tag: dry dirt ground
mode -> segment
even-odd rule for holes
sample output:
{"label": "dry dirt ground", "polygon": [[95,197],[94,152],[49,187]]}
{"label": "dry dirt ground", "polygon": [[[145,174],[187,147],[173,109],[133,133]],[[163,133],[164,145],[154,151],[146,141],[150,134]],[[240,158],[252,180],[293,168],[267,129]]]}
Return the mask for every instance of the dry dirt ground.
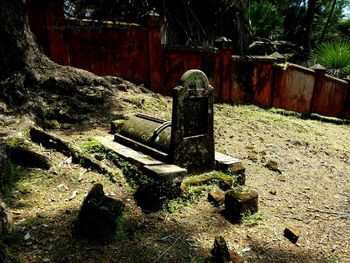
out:
{"label": "dry dirt ground", "polygon": [[[236,251],[248,262],[350,262],[350,125],[330,123],[279,114],[274,110],[266,110],[253,106],[235,106],[222,104],[215,106],[215,138],[216,150],[242,159],[246,169],[246,185],[259,192],[259,214],[246,218],[242,224],[231,224],[221,214],[223,206],[215,207],[209,203],[205,192],[186,202],[176,201],[169,204],[170,209],[152,213],[143,213],[133,199],[134,190],[125,180],[120,170],[114,184],[105,176],[86,169],[72,162],[71,158],[35,144],[35,149],[50,158],[52,165],[51,170],[27,169],[13,166],[12,183],[4,188],[4,197],[14,215],[13,230],[8,242],[10,252],[21,262],[192,262],[204,262],[209,255],[216,235],[224,236],[230,248]],[[106,245],[99,245],[76,239],[72,236],[72,227],[84,197],[95,182],[101,182],[107,195],[122,201],[125,205],[124,217],[125,221],[116,241]],[[120,93],[114,100],[118,103],[114,111],[82,125],[73,125],[49,131],[77,145],[87,141],[90,136],[108,134],[108,120],[121,113],[127,115],[139,112],[170,120],[172,99],[153,94]],[[17,136],[26,136],[26,119],[3,112],[0,116],[0,134],[2,139]],[[282,235],[286,226],[292,226],[300,230],[300,238],[294,245]],[[270,161],[276,161],[279,171],[272,171],[264,166]]]}

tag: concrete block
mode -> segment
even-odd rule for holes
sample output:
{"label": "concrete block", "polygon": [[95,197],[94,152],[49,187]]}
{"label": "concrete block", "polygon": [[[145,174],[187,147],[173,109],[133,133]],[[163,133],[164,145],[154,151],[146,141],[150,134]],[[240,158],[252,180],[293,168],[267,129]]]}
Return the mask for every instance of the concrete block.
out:
{"label": "concrete block", "polygon": [[230,171],[233,174],[238,174],[246,172],[243,164],[241,160],[224,154],[217,152],[215,152],[215,158],[216,170],[226,171]]}

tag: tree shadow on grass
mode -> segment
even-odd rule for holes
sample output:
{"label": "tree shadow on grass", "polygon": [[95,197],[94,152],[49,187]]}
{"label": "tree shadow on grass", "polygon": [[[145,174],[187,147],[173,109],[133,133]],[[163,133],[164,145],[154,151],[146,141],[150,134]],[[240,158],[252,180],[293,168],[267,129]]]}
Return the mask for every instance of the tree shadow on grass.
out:
{"label": "tree shadow on grass", "polygon": [[[206,222],[193,222],[191,217],[181,216],[175,220],[165,220],[163,215],[172,217],[164,211],[147,214],[140,213],[136,215],[131,211],[137,207],[131,206],[125,213],[125,221],[123,228],[119,232],[116,240],[108,244],[97,244],[84,240],[76,239],[72,234],[73,225],[77,217],[79,206],[68,210],[63,208],[52,212],[47,211],[47,215],[26,216],[15,222],[14,230],[8,241],[12,253],[24,262],[42,262],[48,259],[52,262],[141,262],[206,262],[210,254],[210,248],[214,241],[214,234],[209,234],[210,240],[208,245],[198,241],[198,236],[210,228],[220,229],[219,217],[213,217],[214,221]],[[334,262],[334,258],[326,258],[315,251],[299,248],[283,247],[251,239],[249,245],[255,254],[246,253],[244,256],[248,262],[313,262]],[[18,192],[18,186],[14,180],[13,185],[9,185],[9,194],[17,193],[11,198],[25,198],[27,194],[31,194],[30,189],[24,189]],[[18,179],[35,175],[30,172],[36,169],[20,169],[24,172]],[[226,225],[226,230],[235,229],[235,225]],[[232,244],[237,240],[226,240]],[[216,235],[221,235],[219,231]],[[25,207],[30,210],[30,207]]]}
{"label": "tree shadow on grass", "polygon": [[174,236],[181,234],[181,229],[175,232],[168,232],[157,226],[151,224],[147,225],[140,224],[144,218],[135,218],[125,219],[124,227],[118,231],[116,240],[106,244],[98,244],[93,241],[89,241],[85,239],[77,239],[72,234],[73,227],[78,211],[76,210],[67,214],[64,212],[44,219],[36,217],[27,219],[22,223],[17,225],[11,236],[7,242],[13,254],[26,262],[41,262],[45,259],[50,259],[50,262],[131,262],[191,262],[191,259],[196,257],[194,248],[188,242],[186,237],[178,238]]}
{"label": "tree shadow on grass", "polygon": [[[106,244],[97,244],[92,241],[77,239],[71,234],[78,212],[78,208],[68,211],[59,211],[55,214],[50,214],[45,218],[36,217],[28,218],[18,223],[8,241],[9,246],[13,254],[25,262],[42,262],[43,260],[60,263],[71,262],[121,262],[125,263],[138,262],[208,262],[211,250],[193,237],[204,230],[200,227],[196,228],[193,223],[184,219],[180,222],[174,221],[167,223],[160,218],[162,214],[157,213],[134,216],[127,211],[125,215],[125,221],[122,227],[118,230],[116,240]],[[247,262],[282,262],[287,263],[298,262],[302,263],[315,262],[334,262],[335,258],[326,258],[313,251],[301,248],[293,249],[289,246],[282,247],[250,240],[249,245],[252,251],[243,254]],[[232,244],[233,240],[226,240]]]}

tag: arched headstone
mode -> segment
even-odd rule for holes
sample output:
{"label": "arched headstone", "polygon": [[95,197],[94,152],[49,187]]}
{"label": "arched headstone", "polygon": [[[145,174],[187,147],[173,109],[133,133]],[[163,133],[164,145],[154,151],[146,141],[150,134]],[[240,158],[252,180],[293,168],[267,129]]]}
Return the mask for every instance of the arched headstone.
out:
{"label": "arched headstone", "polygon": [[214,90],[210,85],[206,76],[201,70],[190,70],[184,73],[180,81],[180,85],[174,88],[173,100],[172,119],[171,148],[171,154],[172,162],[188,169],[189,173],[198,173],[213,170],[215,162],[214,155],[213,116]]}

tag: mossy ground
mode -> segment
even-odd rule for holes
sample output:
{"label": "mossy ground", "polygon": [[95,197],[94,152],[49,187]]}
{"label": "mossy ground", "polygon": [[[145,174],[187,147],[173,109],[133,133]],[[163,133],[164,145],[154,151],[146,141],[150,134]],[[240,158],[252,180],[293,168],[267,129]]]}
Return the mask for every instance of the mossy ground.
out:
{"label": "mossy ground", "polygon": [[[259,193],[259,213],[240,224],[232,225],[222,214],[222,206],[215,207],[208,202],[205,191],[194,200],[176,200],[170,204],[173,214],[164,209],[158,212],[146,214],[138,207],[134,199],[134,190],[122,175],[113,183],[107,177],[72,163],[71,158],[37,145],[37,151],[49,157],[54,166],[49,170],[15,168],[13,182],[6,187],[5,198],[14,214],[14,229],[8,243],[10,251],[23,262],[41,262],[49,260],[54,262],[203,262],[208,257],[216,235],[223,235],[231,248],[238,252],[249,262],[350,262],[349,224],[350,176],[350,125],[338,124],[280,114],[274,110],[264,110],[254,106],[237,106],[223,104],[215,106],[215,136],[216,150],[242,159],[246,169],[246,184]],[[75,239],[72,235],[72,226],[84,197],[96,182],[102,183],[107,195],[125,203],[124,226],[119,239],[108,245],[102,246]],[[171,98],[151,94],[121,93],[114,100],[119,103],[117,109],[108,113],[106,119],[98,119],[68,128],[51,131],[76,145],[81,145],[90,137],[107,134],[110,120],[119,114],[129,115],[139,112],[169,120],[171,116]],[[1,134],[3,139],[25,134],[19,127],[17,117],[6,116],[2,119]],[[302,232],[296,246],[283,237],[285,225],[294,225]],[[276,161],[282,174],[269,170],[264,165],[270,160]],[[246,157],[253,151],[256,155],[256,161]],[[119,174],[123,174],[122,170],[112,166]]]}

